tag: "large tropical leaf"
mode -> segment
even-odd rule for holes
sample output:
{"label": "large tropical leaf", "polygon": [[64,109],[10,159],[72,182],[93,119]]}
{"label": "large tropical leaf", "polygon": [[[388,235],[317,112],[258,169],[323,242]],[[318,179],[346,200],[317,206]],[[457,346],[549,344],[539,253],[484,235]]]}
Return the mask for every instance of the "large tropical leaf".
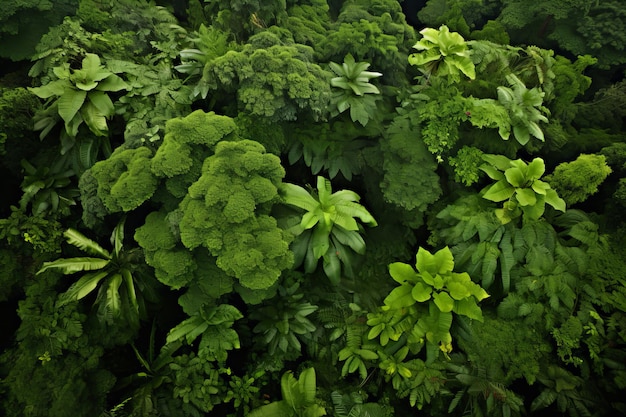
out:
{"label": "large tropical leaf", "polygon": [[105,116],[111,116],[115,113],[115,109],[112,101],[109,96],[105,93],[101,91],[91,91],[88,96],[88,100],[97,108],[99,112]]}
{"label": "large tropical leaf", "polygon": [[80,113],[83,119],[89,128],[95,135],[100,136],[106,136],[108,129],[106,115],[99,110],[92,102],[87,102],[85,106],[81,109]]}
{"label": "large tropical leaf", "polygon": [[445,274],[453,271],[454,265],[454,259],[450,249],[446,247],[438,251],[434,254],[432,254],[421,246],[418,250],[416,257],[416,267],[419,272],[427,272],[434,276],[438,274]]}
{"label": "large tropical leaf", "polygon": [[86,257],[77,257],[73,258],[64,258],[49,262],[44,262],[42,267],[36,274],[40,274],[48,270],[54,269],[58,270],[64,274],[71,274],[76,272],[96,270],[102,269],[110,263],[109,259]]}
{"label": "large tropical leaf", "polygon": [[58,112],[61,117],[67,124],[71,122],[83,105],[87,96],[87,92],[85,91],[69,88],[64,91],[64,94],[59,97],[58,102]]}
{"label": "large tropical leaf", "polygon": [[184,337],[188,343],[192,343],[195,339],[207,329],[209,325],[203,318],[198,315],[196,315],[185,320],[175,327],[171,329],[166,338],[168,344],[176,341]]}
{"label": "large tropical leaf", "polygon": [[68,243],[92,255],[98,255],[103,258],[107,259],[111,259],[111,256],[109,252],[103,248],[96,242],[88,238],[78,231],[70,228],[63,233]]}
{"label": "large tropical leaf", "polygon": [[122,219],[116,226],[113,231],[111,238],[111,243],[114,248],[114,252],[116,256],[119,256],[122,250],[123,243],[124,237],[124,227],[125,219]]}
{"label": "large tropical leaf", "polygon": [[121,274],[115,274],[108,280],[108,284],[106,287],[106,291],[99,290],[104,295],[103,299],[98,300],[99,302],[98,315],[101,322],[113,323],[115,320],[121,316],[122,308],[122,303],[119,289],[123,280]]}
{"label": "large tropical leaf", "polygon": [[102,271],[85,274],[78,281],[71,285],[69,289],[62,295],[62,299],[69,301],[79,300],[90,294],[98,285],[100,281],[109,275],[109,271]]}
{"label": "large tropical leaf", "polygon": [[279,186],[284,203],[300,208],[309,212],[314,211],[319,205],[319,201],[312,197],[310,193],[300,186],[288,183],[284,183]]}
{"label": "large tropical leaf", "polygon": [[293,417],[293,412],[290,406],[286,402],[282,401],[277,401],[279,402],[274,402],[253,410],[248,413],[247,417]]}
{"label": "large tropical leaf", "polygon": [[316,378],[315,369],[311,367],[306,369],[301,372],[298,382],[299,390],[303,393],[304,399],[304,405],[308,405],[314,403],[316,394]]}
{"label": "large tropical leaf", "polygon": [[96,88],[97,91],[103,91],[116,92],[122,90],[126,90],[130,88],[127,83],[120,77],[114,74],[111,74],[103,80],[99,82]]}

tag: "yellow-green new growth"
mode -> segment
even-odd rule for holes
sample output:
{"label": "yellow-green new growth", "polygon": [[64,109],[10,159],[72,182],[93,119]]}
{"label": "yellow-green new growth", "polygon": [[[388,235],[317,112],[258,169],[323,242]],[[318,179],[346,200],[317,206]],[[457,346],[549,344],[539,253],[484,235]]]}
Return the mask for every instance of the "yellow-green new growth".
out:
{"label": "yellow-green new growth", "polygon": [[470,52],[464,39],[461,35],[455,32],[450,32],[448,26],[442,25],[439,30],[431,28],[426,28],[421,31],[423,38],[414,45],[414,48],[421,51],[410,55],[408,59],[409,64],[424,68],[423,72],[428,75],[449,76],[452,81],[460,81],[459,71],[472,80],[476,77],[474,64],[470,58]]}

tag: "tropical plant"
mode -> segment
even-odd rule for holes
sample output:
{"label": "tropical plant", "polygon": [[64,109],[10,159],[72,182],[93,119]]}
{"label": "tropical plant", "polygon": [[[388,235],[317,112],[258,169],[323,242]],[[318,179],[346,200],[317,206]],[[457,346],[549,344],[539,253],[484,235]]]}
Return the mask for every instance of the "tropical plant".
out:
{"label": "tropical plant", "polygon": [[24,169],[25,176],[21,185],[23,193],[20,203],[20,209],[26,211],[29,204],[34,215],[40,215],[47,212],[68,215],[70,211],[70,207],[76,205],[76,199],[80,194],[78,188],[72,185],[75,175],[74,171],[66,167],[63,160],[57,158],[50,167],[43,164],[37,167],[26,160],[22,160],[21,164]]}
{"label": "tropical plant", "polygon": [[445,367],[454,374],[454,378],[459,382],[462,388],[456,392],[448,408],[448,413],[452,413],[460,404],[464,403],[463,414],[469,413],[474,416],[519,416],[523,411],[523,400],[512,391],[508,389],[501,383],[493,379],[482,365],[474,366],[461,362],[462,356],[457,356]]}
{"label": "tropical plant", "polygon": [[378,417],[391,416],[390,410],[388,408],[377,403],[365,402],[364,394],[360,392],[352,392],[349,394],[343,394],[338,391],[333,391],[331,394],[331,398],[333,405],[334,412],[336,417]]}
{"label": "tropical plant", "polygon": [[[482,311],[476,303],[490,296],[479,285],[474,283],[467,273],[454,273],[454,257],[447,246],[433,254],[420,247],[417,253],[415,266],[417,273],[412,265],[396,262],[389,265],[389,272],[392,278],[401,285],[391,291],[384,301],[385,307],[382,308],[382,315],[387,316],[399,313],[391,324],[380,320],[381,312],[368,314],[368,323],[372,328],[368,335],[368,339],[381,338],[381,344],[388,339],[397,341],[404,332],[410,333],[409,342],[422,346],[426,344],[430,356],[433,352],[433,345],[446,354],[452,351],[452,338],[450,332],[453,312],[476,320],[482,320]],[[383,331],[388,329],[389,324],[396,333],[389,336],[382,336]],[[416,303],[426,303],[427,307],[422,308],[419,315],[416,310]]]}
{"label": "tropical plant", "polygon": [[111,237],[112,253],[74,229],[68,229],[64,233],[67,242],[91,255],[86,257],[63,258],[44,263],[37,275],[49,271],[58,271],[66,275],[81,272],[85,272],[60,298],[61,305],[80,300],[89,295],[100,285],[94,304],[97,308],[97,317],[101,323],[120,325],[120,321],[134,327],[139,327],[139,320],[145,313],[145,307],[142,292],[150,289],[151,284],[147,280],[142,280],[139,269],[142,264],[142,258],[139,249],[132,249],[127,251],[123,249],[124,229],[124,219],[115,228]]}
{"label": "tropical plant", "polygon": [[333,108],[331,115],[336,116],[350,108],[350,116],[353,122],[357,121],[364,126],[376,115],[376,97],[371,96],[371,94],[380,94],[379,88],[370,83],[370,80],[382,76],[382,73],[367,71],[370,65],[368,62],[355,62],[353,55],[349,54],[345,56],[343,65],[332,62],[328,65],[337,76],[331,79],[331,85],[339,90],[334,90],[331,100]]}
{"label": "tropical plant", "polygon": [[206,306],[192,313],[191,317],[185,320],[170,330],[166,339],[167,344],[171,344],[183,339],[190,345],[199,337],[201,338],[198,348],[199,354],[204,358],[222,363],[226,361],[229,350],[236,349],[240,347],[239,337],[236,331],[231,328],[236,320],[243,318],[241,312],[231,305],[226,304],[222,304],[217,306]]}
{"label": "tropical plant", "polygon": [[438,75],[444,77],[448,77],[452,81],[460,81],[460,72],[472,80],[476,77],[474,64],[471,59],[467,44],[461,35],[455,32],[451,32],[446,25],[442,25],[439,30],[431,28],[425,28],[419,32],[423,37],[413,47],[420,51],[409,56],[409,64],[424,68],[422,70],[427,76],[434,75]]}
{"label": "tropical plant", "polygon": [[108,93],[116,92],[129,88],[127,84],[116,74],[103,66],[99,56],[95,54],[87,53],[82,61],[82,68],[72,70],[68,64],[54,68],[54,73],[58,79],[40,87],[28,88],[31,92],[39,97],[47,100],[44,110],[35,117],[35,130],[42,130],[40,136],[43,140],[57,123],[59,117],[64,121],[65,129],[62,134],[62,154],[72,147],[80,126],[84,122],[91,131],[97,136],[108,136],[108,130],[107,119],[115,115],[115,108],[112,100]]}
{"label": "tropical plant", "polygon": [[304,262],[305,272],[310,273],[315,271],[319,259],[323,257],[323,266],[325,274],[335,284],[339,283],[341,276],[341,264],[343,264],[343,273],[347,276],[353,276],[353,265],[350,251],[360,254],[365,254],[365,242],[360,233],[362,227],[357,222],[355,218],[370,226],[377,226],[376,220],[362,205],[358,204],[360,197],[355,192],[348,190],[342,190],[332,193],[330,181],[318,175],[317,180],[317,192],[312,194],[303,188],[293,184],[285,183],[281,185],[280,190],[283,203],[297,208],[306,211],[299,222],[290,229],[297,237],[291,246],[295,256],[295,265],[298,266]]}
{"label": "tropical plant", "polygon": [[312,333],[317,329],[308,317],[317,310],[319,306],[313,305],[304,299],[305,294],[300,290],[297,282],[287,287],[279,286],[277,295],[251,312],[249,318],[259,322],[254,326],[253,331],[262,335],[263,345],[267,346],[270,355],[274,355],[278,350],[289,357],[298,356],[302,353],[301,340],[310,339]]}
{"label": "tropical plant", "polygon": [[298,379],[296,379],[291,371],[284,373],[281,379],[281,386],[282,400],[268,404],[253,410],[248,415],[248,417],[268,417],[273,416],[296,417],[318,417],[326,415],[326,409],[317,403],[316,392],[316,376],[314,368],[307,368],[302,371]]}
{"label": "tropical plant", "polygon": [[534,158],[532,162],[528,164],[520,159],[512,161],[504,156],[487,154],[482,157],[487,163],[480,167],[489,177],[497,182],[487,187],[483,191],[482,197],[490,201],[499,202],[505,201],[502,208],[494,210],[501,223],[505,224],[523,215],[525,221],[537,220],[543,215],[546,203],[559,211],[565,212],[565,203],[551,187],[549,183],[539,180],[545,171],[545,164],[542,158]]}
{"label": "tropical plant", "polygon": [[[538,124],[540,122],[548,123],[548,119],[544,114],[548,113],[548,109],[542,106],[544,94],[537,86],[529,90],[520,79],[513,74],[508,74],[506,78],[512,88],[504,86],[497,87],[498,101],[508,111],[511,125],[515,139],[522,145],[526,145],[532,136],[544,142],[544,134]],[[506,141],[509,137],[510,131],[500,129],[500,134]]]}

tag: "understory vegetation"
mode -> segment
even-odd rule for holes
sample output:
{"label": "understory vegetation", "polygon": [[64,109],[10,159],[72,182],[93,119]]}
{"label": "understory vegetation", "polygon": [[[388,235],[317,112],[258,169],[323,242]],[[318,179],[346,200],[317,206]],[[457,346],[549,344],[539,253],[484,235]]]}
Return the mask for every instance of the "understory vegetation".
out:
{"label": "understory vegetation", "polygon": [[229,0],[8,0],[0,12],[0,306],[3,316],[0,361],[0,414],[9,417],[99,417],[199,416],[258,417],[523,416],[626,416],[626,127],[626,13],[621,0],[578,1],[474,0]]}

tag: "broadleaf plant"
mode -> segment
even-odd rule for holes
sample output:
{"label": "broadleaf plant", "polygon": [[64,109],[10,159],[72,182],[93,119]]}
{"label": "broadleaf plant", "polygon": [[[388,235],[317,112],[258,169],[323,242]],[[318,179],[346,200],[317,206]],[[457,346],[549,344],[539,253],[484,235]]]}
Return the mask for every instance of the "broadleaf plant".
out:
{"label": "broadleaf plant", "polygon": [[[385,306],[379,312],[368,314],[368,325],[373,326],[367,338],[374,339],[380,336],[382,345],[383,330],[386,330],[385,340],[399,340],[402,333],[408,333],[408,345],[415,344],[419,347],[425,345],[436,346],[446,354],[452,351],[452,339],[450,332],[452,313],[472,319],[482,321],[482,312],[477,303],[489,297],[486,291],[472,281],[467,273],[455,273],[453,256],[448,246],[432,254],[421,246],[417,253],[415,266],[400,262],[389,264],[389,272],[392,278],[400,284],[388,294],[384,301]],[[396,332],[389,337],[390,331],[387,327],[395,328]],[[381,320],[381,317],[393,318],[392,322]]]}
{"label": "broadleaf plant", "polygon": [[333,284],[339,284],[342,272],[341,264],[343,264],[343,273],[347,276],[353,276],[351,255],[355,253],[361,255],[365,253],[365,242],[360,233],[363,229],[356,219],[372,227],[377,225],[376,219],[359,203],[360,196],[351,190],[342,190],[332,193],[331,181],[318,175],[317,180],[317,192],[310,193],[300,186],[287,183],[281,185],[280,192],[284,203],[305,211],[298,224],[290,229],[297,236],[291,246],[295,256],[295,267],[304,262],[305,272],[310,273],[315,271],[319,259],[323,259],[323,265],[324,271]]}
{"label": "broadleaf plant", "polygon": [[[76,138],[80,125],[84,123],[97,136],[108,136],[108,130],[107,119],[115,115],[115,108],[112,100],[108,93],[116,92],[129,88],[122,78],[103,66],[99,56],[95,54],[87,53],[82,61],[82,67],[78,69],[71,69],[68,63],[53,70],[58,79],[40,87],[28,88],[32,93],[43,99],[48,99],[45,109],[35,117],[35,130],[43,130],[39,136],[43,139],[57,123],[59,117],[63,120],[65,128],[64,133],[71,140]],[[63,149],[63,153],[68,149]]]}
{"label": "broadleaf plant", "polygon": [[460,81],[460,72],[472,80],[476,77],[474,64],[470,58],[470,52],[464,39],[461,35],[455,32],[451,32],[446,25],[442,25],[439,29],[426,28],[419,32],[423,37],[414,46],[419,52],[410,55],[408,59],[409,63],[414,66],[423,67],[423,72],[428,76],[432,75],[447,76],[453,81]]}
{"label": "broadleaf plant", "polygon": [[334,62],[329,63],[331,69],[337,76],[331,79],[331,85],[335,88],[331,100],[333,107],[331,113],[334,117],[350,108],[350,116],[353,122],[358,121],[361,125],[365,126],[368,122],[376,113],[376,97],[371,96],[380,94],[379,88],[370,83],[371,79],[381,77],[383,73],[367,71],[370,66],[368,62],[356,62],[352,54],[347,54],[344,59],[344,63],[340,65]]}
{"label": "broadleaf plant", "polygon": [[496,215],[502,224],[506,224],[524,214],[524,220],[537,220],[543,215],[546,203],[559,211],[565,212],[565,201],[559,197],[556,191],[552,189],[548,183],[540,180],[545,171],[545,164],[542,158],[535,158],[528,164],[521,160],[511,160],[501,155],[484,154],[483,158],[487,163],[480,167],[489,177],[497,182],[485,188],[482,195],[485,199],[495,202],[504,202],[502,208],[494,210]]}
{"label": "broadleaf plant", "polygon": [[141,279],[137,268],[141,263],[137,250],[133,249],[127,251],[123,250],[124,228],[124,219],[115,228],[111,237],[113,252],[106,250],[96,242],[88,238],[76,230],[68,229],[64,233],[68,243],[85,252],[90,256],[67,258],[62,258],[49,262],[45,262],[37,274],[43,273],[49,270],[55,270],[67,275],[83,272],[82,276],[70,286],[68,290],[60,296],[60,305],[85,298],[99,287],[97,296],[94,304],[98,307],[97,314],[99,322],[111,325],[125,322],[132,326],[138,327],[140,318],[145,312],[144,301],[141,294],[146,285]]}

